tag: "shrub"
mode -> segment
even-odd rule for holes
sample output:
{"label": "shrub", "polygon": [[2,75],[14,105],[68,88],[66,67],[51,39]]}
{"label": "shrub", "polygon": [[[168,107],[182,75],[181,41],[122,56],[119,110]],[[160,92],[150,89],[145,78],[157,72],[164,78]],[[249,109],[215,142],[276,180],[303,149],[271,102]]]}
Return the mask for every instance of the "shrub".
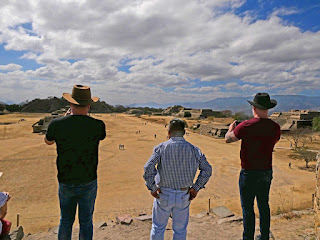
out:
{"label": "shrub", "polygon": [[317,118],[313,118],[312,124],[313,130],[318,131],[320,131],[320,117],[315,117]]}
{"label": "shrub", "polygon": [[184,111],[184,117],[191,117],[192,116],[191,112],[186,111],[185,113]]}

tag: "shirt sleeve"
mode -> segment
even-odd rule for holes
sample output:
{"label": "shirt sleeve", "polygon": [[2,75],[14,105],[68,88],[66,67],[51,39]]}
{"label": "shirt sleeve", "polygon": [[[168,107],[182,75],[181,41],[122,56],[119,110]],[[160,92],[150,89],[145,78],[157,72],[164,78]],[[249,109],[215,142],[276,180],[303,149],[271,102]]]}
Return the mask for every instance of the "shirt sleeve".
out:
{"label": "shirt sleeve", "polygon": [[238,139],[242,139],[244,135],[244,130],[245,130],[243,122],[241,123],[237,126],[236,127],[233,131],[233,132],[236,138],[237,137]]}
{"label": "shirt sleeve", "polygon": [[49,125],[48,126],[47,132],[46,134],[46,138],[48,141],[52,141],[56,140],[55,137],[55,132],[54,121],[51,121]]}
{"label": "shirt sleeve", "polygon": [[101,127],[100,140],[101,140],[105,139],[106,135],[106,131],[104,122],[102,120],[101,123]]}
{"label": "shirt sleeve", "polygon": [[158,187],[155,183],[155,177],[157,174],[156,166],[160,161],[160,147],[158,146],[156,147],[155,147],[151,156],[146,164],[145,163],[144,169],[144,173],[143,177],[145,181],[145,184],[147,187],[151,192],[155,192],[158,188]]}
{"label": "shirt sleeve", "polygon": [[200,149],[196,149],[198,157],[199,164],[199,168],[200,172],[195,183],[193,184],[192,188],[198,192],[200,189],[204,188],[205,185],[208,181],[212,174],[212,168],[210,164],[208,162],[204,154],[202,153],[201,153]]}

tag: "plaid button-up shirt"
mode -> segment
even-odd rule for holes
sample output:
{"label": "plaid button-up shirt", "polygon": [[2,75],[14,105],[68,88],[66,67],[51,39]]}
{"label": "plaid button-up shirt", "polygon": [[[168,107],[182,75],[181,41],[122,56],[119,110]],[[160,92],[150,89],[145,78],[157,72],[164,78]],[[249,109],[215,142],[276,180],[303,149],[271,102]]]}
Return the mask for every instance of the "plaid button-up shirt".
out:
{"label": "plaid button-up shirt", "polygon": [[[206,159],[205,155],[201,153],[200,149],[188,142],[182,137],[173,137],[167,141],[160,144],[154,148],[153,153],[144,167],[144,174],[143,176],[146,182],[146,186],[150,191],[155,192],[160,187],[165,187],[173,189],[178,189],[191,187],[197,191],[199,191],[208,181],[212,173],[212,168]],[[193,183],[198,167],[200,172],[195,183]]]}

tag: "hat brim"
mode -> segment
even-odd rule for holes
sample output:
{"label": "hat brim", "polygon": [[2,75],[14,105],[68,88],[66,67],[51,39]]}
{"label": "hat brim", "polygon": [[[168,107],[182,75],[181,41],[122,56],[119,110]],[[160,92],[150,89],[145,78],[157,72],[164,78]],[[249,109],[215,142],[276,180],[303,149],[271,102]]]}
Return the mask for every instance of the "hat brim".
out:
{"label": "hat brim", "polygon": [[89,105],[98,101],[100,99],[97,97],[93,97],[90,99],[84,100],[78,101],[80,100],[74,100],[76,99],[72,98],[71,94],[67,93],[63,93],[63,98],[67,100],[68,102],[78,105]]}
{"label": "hat brim", "polygon": [[265,106],[263,106],[255,102],[247,100],[249,104],[250,103],[253,106],[259,109],[263,110],[267,110],[273,108],[277,105],[277,101],[273,99],[271,99],[270,102],[271,103],[269,103]]}

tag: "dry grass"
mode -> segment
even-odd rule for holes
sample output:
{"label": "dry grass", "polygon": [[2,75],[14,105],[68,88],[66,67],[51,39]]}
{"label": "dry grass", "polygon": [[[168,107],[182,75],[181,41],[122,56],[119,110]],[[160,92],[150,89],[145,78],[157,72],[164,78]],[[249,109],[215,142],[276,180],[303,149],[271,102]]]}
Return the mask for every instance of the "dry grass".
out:
{"label": "dry grass", "polygon": [[[31,125],[39,119],[44,114],[13,114],[0,116],[0,122],[17,121],[22,118],[26,121],[10,125],[0,125],[0,171],[4,173],[0,180],[2,191],[9,191],[12,195],[9,206],[8,219],[15,222],[17,212],[21,214],[21,222],[27,232],[46,231],[49,227],[58,225],[59,221],[58,185],[56,177],[56,167],[55,163],[56,155],[55,146],[47,146],[43,141],[43,135],[33,134]],[[118,213],[129,213],[136,215],[142,212],[151,213],[153,199],[144,184],[143,176],[143,166],[151,155],[153,147],[166,139],[167,132],[164,124],[169,122],[172,117],[154,117],[142,116],[142,118],[120,114],[113,116],[105,114],[96,117],[104,121],[107,129],[107,137],[100,145],[100,157],[98,169],[98,195],[94,217],[94,221],[113,219]],[[241,214],[238,186],[238,176],[240,169],[240,162],[239,157],[240,143],[226,144],[223,139],[216,139],[190,132],[186,139],[199,147],[205,154],[213,167],[213,175],[206,187],[191,204],[191,213],[196,213],[208,209],[208,199],[211,198],[211,207],[224,205],[236,213]],[[272,213],[276,214],[279,207],[284,211],[292,209],[304,209],[312,206],[311,196],[315,188],[314,173],[298,169],[305,163],[298,161],[292,163],[292,170],[288,166],[290,150],[284,149],[277,149],[274,154],[274,178],[271,189],[270,199]],[[287,147],[291,145],[285,140],[281,140],[278,145]],[[118,151],[119,144],[125,144],[125,151]],[[320,146],[319,142],[313,142],[313,148]],[[137,130],[141,130],[141,134],[136,134]],[[158,138],[153,138],[156,133]]]}

